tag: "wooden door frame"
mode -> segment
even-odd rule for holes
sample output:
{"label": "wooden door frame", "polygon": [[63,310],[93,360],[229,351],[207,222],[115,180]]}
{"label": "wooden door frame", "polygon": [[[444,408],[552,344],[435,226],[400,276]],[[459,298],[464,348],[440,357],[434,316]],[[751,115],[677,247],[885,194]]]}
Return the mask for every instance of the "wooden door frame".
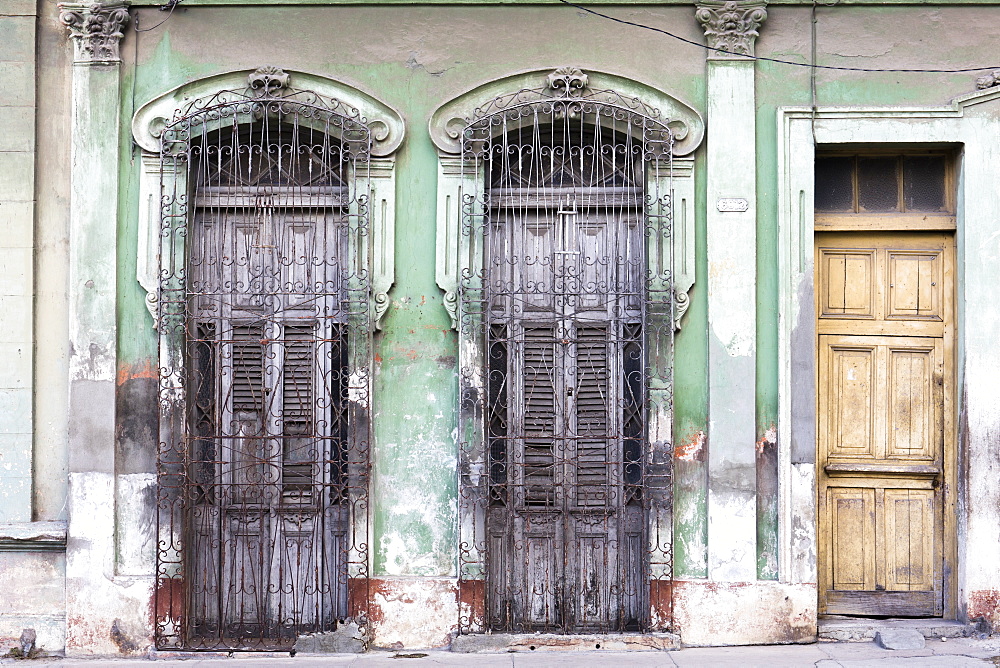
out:
{"label": "wooden door frame", "polygon": [[[969,481],[957,474],[969,447],[982,451],[982,437],[969,433],[960,418],[966,409],[961,389],[965,380],[966,350],[981,355],[981,346],[968,339],[966,321],[976,322],[981,319],[964,307],[965,290],[964,264],[982,264],[982,252],[974,245],[966,247],[965,237],[982,240],[978,230],[1000,217],[1000,204],[976,195],[989,190],[995,171],[990,148],[983,145],[983,124],[998,125],[992,117],[982,117],[1000,102],[1000,89],[992,88],[956,98],[950,106],[923,108],[799,107],[779,108],[777,115],[778,208],[777,217],[779,290],[779,412],[778,431],[779,483],[779,582],[817,586],[815,439],[816,337],[814,309],[813,216],[815,145],[845,148],[853,146],[948,147],[957,152],[957,179],[955,308],[957,312],[952,373],[951,433],[956,440],[956,456],[945,462],[944,512],[946,517],[945,542],[944,618],[956,619],[965,614],[958,588],[971,573],[959,555],[959,542],[975,518],[957,515]],[[982,473],[970,472],[971,479],[981,483]]]}

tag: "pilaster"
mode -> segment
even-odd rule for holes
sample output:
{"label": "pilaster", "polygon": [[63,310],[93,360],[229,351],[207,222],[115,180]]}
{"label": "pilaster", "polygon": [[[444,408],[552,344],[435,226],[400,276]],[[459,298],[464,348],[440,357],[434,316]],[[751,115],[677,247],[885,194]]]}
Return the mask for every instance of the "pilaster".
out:
{"label": "pilaster", "polygon": [[[121,650],[110,631],[118,618],[144,619],[148,614],[122,615],[123,593],[137,584],[141,590],[145,583],[121,582],[115,579],[115,486],[114,471],[116,342],[116,248],[120,114],[120,42],[129,19],[127,0],[112,0],[105,2],[60,3],[60,20],[68,29],[74,49],[71,128],[71,190],[69,224],[69,483],[67,555],[67,654],[118,654]],[[132,637],[134,630],[118,626],[118,636]],[[141,595],[132,605],[143,606]]]}
{"label": "pilaster", "polygon": [[696,18],[703,25],[710,50],[707,66],[707,222],[709,342],[709,422],[708,563],[711,581],[756,581],[756,503],[755,430],[756,316],[756,185],[754,63],[752,58],[757,30],[766,17],[765,2],[707,1],[697,3]]}
{"label": "pilaster", "polygon": [[36,16],[7,11],[0,13],[0,27],[7,40],[0,55],[0,64],[6,85],[0,91],[0,201],[0,292],[0,500],[0,534],[7,523],[23,523],[32,521],[32,486],[34,420],[32,400],[33,388],[34,203],[35,197],[35,48]]}

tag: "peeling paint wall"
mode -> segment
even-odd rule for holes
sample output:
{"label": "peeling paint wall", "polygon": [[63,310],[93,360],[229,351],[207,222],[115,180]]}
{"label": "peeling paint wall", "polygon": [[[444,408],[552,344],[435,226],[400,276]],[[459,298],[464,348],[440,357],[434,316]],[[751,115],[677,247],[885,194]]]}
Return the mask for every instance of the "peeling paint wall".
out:
{"label": "peeling paint wall", "polygon": [[[71,286],[71,255],[101,283],[104,250],[98,242],[70,247],[71,46],[52,2],[10,0],[11,12],[0,17],[0,61],[11,80],[0,99],[7,135],[0,139],[0,215],[5,220],[0,291],[4,359],[0,372],[0,495],[23,521],[70,519],[68,553],[0,552],[0,587],[13,613],[0,616],[0,641],[20,635],[19,625],[33,620],[42,647],[94,655],[142,654],[150,645],[158,404],[156,336],[136,275],[139,162],[127,125],[136,107],[171,88],[205,75],[268,64],[327,75],[370,93],[401,112],[408,132],[397,157],[396,279],[382,333],[375,337],[370,557],[371,636],[376,647],[445,647],[462,617],[481,615],[482,591],[457,593],[458,348],[434,275],[437,159],[426,124],[436,106],[486,81],[533,68],[567,65],[604,70],[661,88],[705,114],[712,103],[703,50],[554,4],[358,5],[211,6],[188,0],[161,27],[139,34],[126,29],[117,108],[120,116],[113,286],[99,285],[103,307],[84,311],[102,322],[103,345],[71,348],[70,304],[90,299],[90,286]],[[675,587],[657,583],[652,597],[656,624],[676,622],[687,645],[809,641],[815,633],[814,351],[812,279],[795,282],[790,341],[779,340],[782,266],[805,262],[780,254],[778,109],[811,103],[809,70],[761,61],[753,64],[753,102],[741,126],[750,160],[748,192],[709,192],[708,146],[695,153],[696,282],[676,345],[674,388],[673,548]],[[964,396],[957,603],[962,614],[1000,625],[1000,453],[1000,424],[995,286],[1000,279],[1000,216],[992,203],[975,201],[963,205],[983,222],[964,233],[960,368]],[[818,6],[818,52],[821,63],[871,67],[952,67],[979,64],[1000,40],[1000,5],[954,6]],[[837,72],[816,71],[818,105],[939,106],[973,88],[974,75]],[[772,3],[756,47],[757,53],[808,62],[811,4]],[[607,12],[704,41],[690,3],[616,5]],[[752,243],[737,246],[728,218],[709,214],[719,196],[747,196],[753,204]],[[981,111],[982,128],[963,160],[999,161],[993,111]],[[37,112],[31,82],[15,72],[37,6]],[[780,362],[784,344],[800,383],[779,395]],[[132,11],[145,30],[165,18],[148,1]],[[725,115],[708,127],[707,146],[725,139]],[[26,195],[11,174],[38,176]],[[993,193],[995,184],[985,180],[969,192]],[[789,425],[779,422],[781,401],[789,402]],[[44,580],[37,598],[23,593]]]}
{"label": "peeling paint wall", "polygon": [[994,632],[1000,628],[1000,590],[996,589],[989,590],[978,590],[969,592],[967,613],[970,621],[982,621],[987,624],[986,631]]}
{"label": "peeling paint wall", "polygon": [[764,580],[772,580],[778,578],[778,518],[779,472],[776,425],[772,423],[757,440],[755,449],[756,457],[756,474],[757,578]]}
{"label": "peeling paint wall", "polygon": [[674,609],[676,621],[684,646],[699,646],[808,643],[816,640],[816,585],[800,585],[762,581],[754,582],[719,582],[677,581],[675,585]]}
{"label": "peeling paint wall", "polygon": [[438,648],[447,646],[458,629],[458,584],[455,578],[372,578],[371,583],[370,618],[374,646],[389,649],[420,648]]}
{"label": "peeling paint wall", "polygon": [[36,632],[36,646],[45,651],[60,651],[65,645],[65,620],[66,598],[64,587],[65,569],[65,555],[55,551],[30,553],[20,552],[0,552],[0,610],[4,611],[0,616],[0,654],[4,654],[11,646],[15,646],[23,630],[32,627]]}
{"label": "peeling paint wall", "polygon": [[698,430],[688,438],[681,440],[675,448],[674,469],[674,574],[681,577],[707,577],[707,512],[706,508],[707,476],[706,456],[707,436],[705,430]]}
{"label": "peeling paint wall", "polygon": [[[411,307],[405,298],[388,313],[387,335],[380,340],[376,371],[376,394],[394,395],[393,389],[405,386],[412,390],[412,395],[375,403],[373,416],[376,433],[375,462],[372,494],[375,523],[374,570],[377,575],[404,576],[455,576],[455,564],[452,547],[456,540],[455,526],[457,514],[455,427],[455,373],[454,355],[440,354],[455,345],[453,334],[442,317],[433,325],[423,325],[425,313]],[[407,320],[421,324],[403,330],[403,341],[395,341],[396,324]]]}

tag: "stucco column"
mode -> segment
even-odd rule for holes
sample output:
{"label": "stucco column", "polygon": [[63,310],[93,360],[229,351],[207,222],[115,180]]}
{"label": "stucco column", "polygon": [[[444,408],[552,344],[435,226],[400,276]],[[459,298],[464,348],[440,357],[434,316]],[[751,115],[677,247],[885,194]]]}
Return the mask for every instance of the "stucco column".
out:
{"label": "stucco column", "polygon": [[709,434],[708,553],[709,579],[717,581],[755,581],[756,575],[755,371],[756,303],[756,195],[755,110],[753,49],[758,27],[766,17],[763,1],[745,2],[699,1],[695,16],[704,28],[710,50],[707,65],[707,222],[709,354]]}
{"label": "stucco column", "polygon": [[32,402],[33,374],[33,246],[35,150],[35,7],[23,2],[8,3],[0,18],[0,27],[7,38],[0,60],[7,84],[0,91],[0,125],[5,129],[0,136],[0,212],[3,232],[0,236],[0,328],[0,502],[0,534],[4,535],[17,530],[9,523],[26,523],[32,520],[33,419]]}
{"label": "stucco column", "polygon": [[72,143],[69,270],[69,461],[67,561],[66,568],[67,654],[115,654],[123,651],[123,645],[144,644],[133,629],[123,628],[118,619],[148,618],[148,611],[126,615],[121,612],[123,594],[137,583],[115,580],[115,516],[114,471],[116,339],[116,246],[120,121],[120,43],[128,17],[128,1],[112,0],[105,2],[61,3],[59,16],[71,35],[75,53],[72,80]]}

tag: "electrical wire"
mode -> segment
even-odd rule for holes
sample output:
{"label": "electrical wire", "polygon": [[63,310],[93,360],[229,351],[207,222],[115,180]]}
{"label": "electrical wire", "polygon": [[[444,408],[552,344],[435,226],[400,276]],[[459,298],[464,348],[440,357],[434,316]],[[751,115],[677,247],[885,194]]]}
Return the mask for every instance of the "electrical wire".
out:
{"label": "electrical wire", "polygon": [[566,0],[559,0],[561,3],[606,20],[659,33],[684,43],[695,46],[716,53],[739,56],[757,61],[763,61],[808,68],[830,70],[858,72],[911,73],[967,73],[1000,69],[1000,65],[951,69],[923,68],[869,68],[826,65],[821,65],[761,56],[751,56],[721,48],[711,47],[670,32],[664,29],[608,15]]}
{"label": "electrical wire", "polygon": [[141,29],[138,26],[139,21],[137,12],[135,21],[136,27],[134,28],[135,32],[148,32],[156,29],[168,21],[171,17],[175,8],[184,0],[169,0],[164,4],[158,8],[162,11],[168,10],[168,14],[163,20],[149,28]]}
{"label": "electrical wire", "polygon": [[813,0],[811,8],[810,35],[811,35],[810,54],[810,93],[811,99],[810,122],[810,129],[814,147],[816,144],[816,119],[818,107],[817,104],[817,79],[816,74],[817,52],[817,14],[818,4],[817,0]]}
{"label": "electrical wire", "polygon": [[[135,99],[136,81],[138,77],[138,33],[148,32],[160,27],[170,19],[175,9],[183,0],[169,0],[159,7],[160,11],[168,11],[167,15],[163,20],[148,28],[140,28],[140,11],[136,9],[134,20],[134,30],[137,34],[134,39],[134,52],[133,67],[131,87],[131,113],[135,114]],[[135,155],[139,147],[134,138],[132,138],[132,154],[130,160],[134,164]]]}

